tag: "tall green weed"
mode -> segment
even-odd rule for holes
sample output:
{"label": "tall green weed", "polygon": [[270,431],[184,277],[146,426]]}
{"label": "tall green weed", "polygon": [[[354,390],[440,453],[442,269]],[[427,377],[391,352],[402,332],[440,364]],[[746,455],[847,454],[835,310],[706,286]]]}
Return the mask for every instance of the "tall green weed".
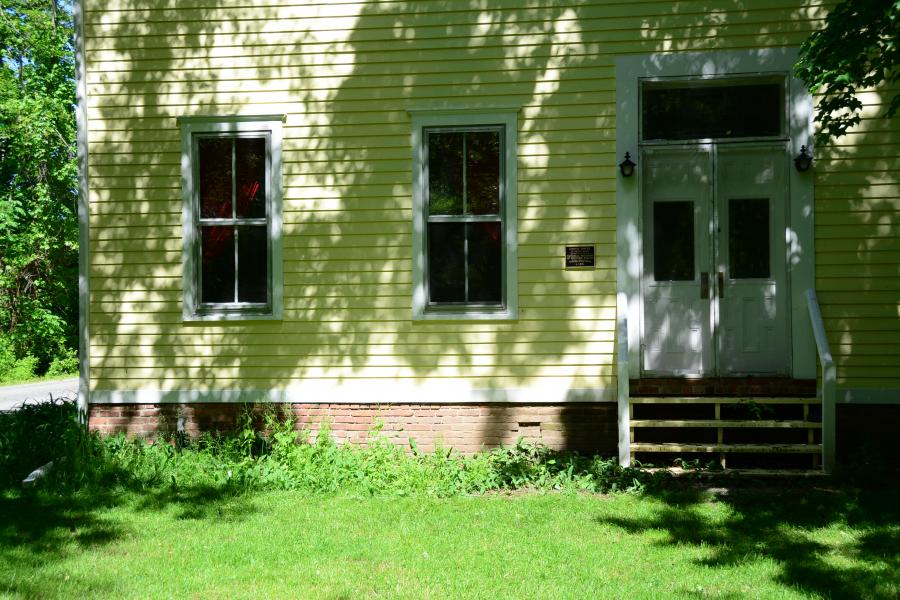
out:
{"label": "tall green weed", "polygon": [[[327,421],[321,423],[314,440],[307,429],[298,431],[290,407],[267,406],[263,411],[249,405],[240,411],[236,430],[223,434],[205,433],[193,441],[173,436],[149,442],[120,435],[108,437],[87,433],[75,421],[72,403],[55,403],[44,408],[30,408],[27,412],[4,415],[18,436],[0,436],[0,457],[11,457],[6,464],[14,474],[0,480],[0,486],[13,485],[33,467],[65,456],[67,466],[52,484],[66,489],[93,486],[150,490],[164,488],[214,488],[239,492],[259,490],[296,490],[311,494],[378,495],[424,495],[442,497],[526,488],[596,492],[638,491],[661,482],[661,476],[619,466],[613,459],[558,452],[521,440],[512,446],[465,455],[446,447],[423,453],[412,440],[408,449],[399,447],[383,436],[379,422],[374,423],[365,445],[335,443]],[[42,441],[54,436],[60,438],[56,445],[41,446]],[[26,442],[26,431],[35,431],[30,447]],[[38,427],[41,418],[52,424],[43,430]]]}

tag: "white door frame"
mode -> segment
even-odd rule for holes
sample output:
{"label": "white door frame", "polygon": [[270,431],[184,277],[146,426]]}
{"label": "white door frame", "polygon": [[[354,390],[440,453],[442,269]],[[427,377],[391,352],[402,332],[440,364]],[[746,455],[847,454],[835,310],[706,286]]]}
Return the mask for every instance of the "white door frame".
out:
{"label": "white door frame", "polygon": [[[786,97],[788,104],[786,128],[792,155],[796,156],[804,144],[812,152],[813,110],[812,99],[803,83],[792,74],[798,54],[795,47],[737,51],[660,54],[618,57],[616,61],[616,144],[617,162],[623,159],[626,151],[638,157],[640,112],[639,91],[640,79],[652,77],[692,77],[707,78],[744,74],[783,74],[786,78]],[[792,346],[791,375],[796,378],[815,378],[815,346],[806,311],[804,292],[814,288],[814,213],[813,172],[799,173],[789,164],[787,221],[785,225],[787,277],[791,293],[789,301]],[[616,171],[617,233],[617,313],[620,320],[627,317],[629,357],[629,378],[640,377],[640,325],[643,312],[641,289],[643,257],[642,239],[641,178],[638,174],[626,179]]]}

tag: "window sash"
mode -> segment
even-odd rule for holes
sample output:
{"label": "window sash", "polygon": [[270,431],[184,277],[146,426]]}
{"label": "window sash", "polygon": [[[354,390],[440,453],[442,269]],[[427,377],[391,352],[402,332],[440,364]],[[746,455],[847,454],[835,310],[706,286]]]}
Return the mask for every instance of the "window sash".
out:
{"label": "window sash", "polygon": [[[423,127],[421,172],[423,177],[424,205],[426,227],[423,233],[423,243],[425,258],[423,270],[426,301],[426,307],[443,310],[460,311],[475,309],[500,312],[507,310],[507,251],[505,242],[507,235],[506,221],[503,217],[506,211],[506,152],[505,125],[475,125],[471,126],[445,126]],[[431,214],[430,181],[430,133],[461,133],[496,132],[499,139],[498,159],[499,169],[497,174],[499,195],[498,202],[498,212],[493,214],[467,214],[468,205],[466,141],[463,137],[462,179],[463,197],[462,214]],[[500,269],[497,275],[500,282],[500,300],[496,302],[472,301],[433,301],[431,290],[429,223],[457,223],[463,225],[465,242],[463,247],[464,283],[464,295],[468,299],[470,282],[467,229],[464,224],[491,222],[500,224]]]}
{"label": "window sash", "polygon": [[[273,302],[272,230],[271,219],[273,205],[271,165],[272,147],[271,131],[230,132],[194,132],[191,140],[193,191],[192,208],[194,228],[193,239],[194,270],[193,277],[197,292],[195,312],[201,315],[214,312],[235,313],[251,312],[264,313],[272,310]],[[232,216],[228,218],[201,217],[200,176],[199,144],[201,139],[231,139],[231,206]],[[203,301],[204,294],[203,283],[202,228],[212,226],[232,227],[234,231],[233,254],[234,267],[232,301],[224,302]],[[265,218],[255,217],[238,217],[237,212],[237,145],[234,141],[242,139],[265,139]],[[240,226],[264,226],[266,230],[266,302],[239,301],[240,271],[239,250]]]}

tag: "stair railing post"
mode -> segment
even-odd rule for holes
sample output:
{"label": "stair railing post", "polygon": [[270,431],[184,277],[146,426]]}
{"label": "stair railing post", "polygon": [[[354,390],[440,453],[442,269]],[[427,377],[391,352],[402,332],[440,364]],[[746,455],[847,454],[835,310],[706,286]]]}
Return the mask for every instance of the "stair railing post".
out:
{"label": "stair railing post", "polygon": [[825,473],[832,473],[835,467],[836,455],[836,368],[831,354],[817,297],[814,290],[807,288],[806,293],[808,309],[822,372],[820,385],[817,391],[822,404],[822,441],[823,469]]}
{"label": "stair railing post", "polygon": [[631,459],[630,436],[630,406],[629,383],[628,344],[628,333],[627,318],[622,316],[618,322],[617,341],[618,350],[617,363],[617,392],[618,456],[619,465],[625,467],[630,466]]}

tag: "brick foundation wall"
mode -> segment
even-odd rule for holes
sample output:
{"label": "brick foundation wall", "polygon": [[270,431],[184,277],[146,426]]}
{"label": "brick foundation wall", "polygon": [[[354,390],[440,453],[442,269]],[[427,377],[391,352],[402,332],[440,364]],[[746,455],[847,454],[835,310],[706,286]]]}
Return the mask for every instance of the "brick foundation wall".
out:
{"label": "brick foundation wall", "polygon": [[[299,428],[305,428],[315,434],[324,420],[330,421],[331,433],[336,441],[364,444],[375,423],[382,423],[381,433],[395,443],[407,447],[411,437],[422,451],[429,451],[439,444],[468,454],[480,449],[513,444],[520,436],[529,441],[541,442],[554,449],[575,450],[587,454],[615,455],[617,447],[616,403],[581,403],[546,405],[486,404],[407,404],[385,405],[357,404],[294,404],[290,407]],[[90,428],[105,434],[124,432],[130,435],[152,439],[176,431],[178,418],[184,418],[184,431],[193,437],[203,431],[224,432],[233,430],[241,404],[197,403],[193,404],[138,404],[128,405],[94,404],[90,406]],[[262,428],[261,416],[265,407],[256,405],[257,425]]]}
{"label": "brick foundation wall", "polygon": [[900,447],[897,443],[897,438],[900,433],[900,405],[838,405],[836,419],[836,446],[838,463],[850,466],[870,465],[900,469]]}

